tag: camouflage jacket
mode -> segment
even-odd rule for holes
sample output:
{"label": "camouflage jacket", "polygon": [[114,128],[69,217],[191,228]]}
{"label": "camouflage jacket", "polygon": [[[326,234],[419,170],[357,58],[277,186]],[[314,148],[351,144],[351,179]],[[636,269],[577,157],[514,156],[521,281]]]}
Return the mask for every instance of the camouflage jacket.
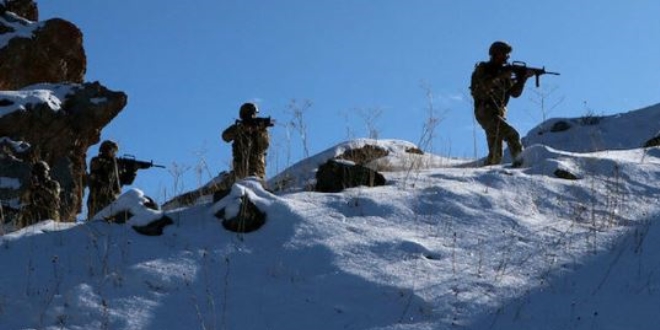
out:
{"label": "camouflage jacket", "polygon": [[484,107],[499,111],[502,116],[511,96],[515,97],[519,96],[524,85],[516,81],[512,76],[512,72],[503,68],[505,67],[488,62],[479,62],[472,73],[470,89],[474,102],[475,110]]}
{"label": "camouflage jacket", "polygon": [[103,191],[110,194],[117,195],[121,194],[121,187],[119,179],[119,174],[115,158],[100,156],[92,157],[90,164],[90,173],[88,177],[88,183],[91,193],[99,191]]}
{"label": "camouflage jacket", "polygon": [[58,182],[48,177],[44,178],[33,178],[31,184],[22,196],[22,209],[20,222],[22,226],[26,226],[42,220],[50,219],[60,221],[60,194],[61,190]]}
{"label": "camouflage jacket", "polygon": [[240,179],[249,176],[257,176],[261,178],[265,178],[265,159],[267,150],[269,146],[269,134],[266,127],[253,127],[245,125],[238,121],[223,131],[222,137],[225,142],[232,142],[233,169],[236,179]]}

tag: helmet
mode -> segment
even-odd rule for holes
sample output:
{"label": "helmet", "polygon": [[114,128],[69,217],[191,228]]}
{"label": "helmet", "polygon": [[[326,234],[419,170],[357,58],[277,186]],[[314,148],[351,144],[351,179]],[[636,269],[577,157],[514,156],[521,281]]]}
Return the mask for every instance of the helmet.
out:
{"label": "helmet", "polygon": [[489,49],[489,55],[491,56],[495,54],[496,53],[502,53],[506,54],[511,53],[512,49],[512,46],[507,43],[503,41],[494,41],[496,42],[492,43]]}
{"label": "helmet", "polygon": [[244,103],[240,108],[239,115],[242,120],[253,118],[259,111],[256,105],[252,103]]}
{"label": "helmet", "polygon": [[38,161],[32,165],[32,174],[34,175],[38,175],[44,177],[47,175],[50,170],[50,168],[48,164],[44,161]]}
{"label": "helmet", "polygon": [[102,153],[106,153],[112,149],[117,150],[118,150],[118,144],[115,142],[111,140],[106,140],[102,142],[99,148],[99,152]]}

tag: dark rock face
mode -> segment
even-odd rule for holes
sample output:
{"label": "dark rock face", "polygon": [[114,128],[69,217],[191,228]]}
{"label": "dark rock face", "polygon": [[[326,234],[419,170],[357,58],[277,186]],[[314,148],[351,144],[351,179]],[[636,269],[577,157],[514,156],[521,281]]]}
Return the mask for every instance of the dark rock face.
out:
{"label": "dark rock face", "polygon": [[645,148],[656,147],[660,146],[660,135],[652,138],[645,142],[643,146]]}
{"label": "dark rock face", "polygon": [[52,19],[42,23],[29,22],[6,13],[1,16],[9,23],[0,23],[0,33],[4,38],[9,37],[9,41],[5,44],[0,44],[0,90],[16,90],[33,84],[47,82],[51,83],[64,82],[83,83],[86,67],[86,57],[83,47],[82,33],[76,26],[62,19]]}
{"label": "dark rock face", "polygon": [[215,214],[216,217],[222,220],[222,225],[226,230],[239,233],[247,233],[255,231],[262,227],[266,221],[266,214],[257,208],[251,200],[246,196],[244,194],[241,198],[241,205],[239,214],[233,217],[227,217],[225,213],[226,213],[224,208],[219,211]]}
{"label": "dark rock face", "polygon": [[[88,83],[80,85],[54,84],[35,85],[16,92],[0,92],[0,103],[14,104],[0,108],[9,113],[4,115],[0,112],[0,140],[13,141],[13,145],[19,142],[30,146],[19,152],[10,147],[8,142],[0,150],[0,165],[3,177],[16,179],[23,187],[29,178],[29,169],[33,161],[43,160],[50,164],[52,177],[59,182],[63,192],[60,213],[63,220],[74,220],[77,213],[81,210],[84,181],[86,174],[86,155],[88,147],[99,142],[101,129],[109,123],[125,106],[127,98],[124,93],[111,91],[97,83]],[[22,189],[0,189],[0,200],[10,200],[19,197]],[[60,105],[60,109],[53,109],[54,104],[46,102],[39,103],[45,94],[51,96],[44,98],[55,103],[57,93],[67,93]],[[42,95],[25,104],[19,101],[25,98],[30,99],[31,95]]]}
{"label": "dark rock face", "polygon": [[33,0],[5,0],[0,2],[0,6],[4,5],[6,10],[14,13],[19,16],[32,21],[38,21],[38,8],[36,4]]}
{"label": "dark rock face", "polygon": [[579,177],[576,175],[566,170],[560,169],[558,169],[554,171],[554,175],[558,178],[564,179],[567,180],[579,180]]}
{"label": "dark rock face", "polygon": [[319,167],[316,176],[316,182],[315,191],[322,192],[339,192],[347,188],[362,186],[372,187],[385,185],[386,181],[383,175],[375,171],[363,166],[335,160],[333,158]]}

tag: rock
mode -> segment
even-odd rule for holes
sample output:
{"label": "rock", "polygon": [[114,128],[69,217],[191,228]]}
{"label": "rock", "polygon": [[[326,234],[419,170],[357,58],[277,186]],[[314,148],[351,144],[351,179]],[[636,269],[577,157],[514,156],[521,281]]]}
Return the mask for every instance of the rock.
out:
{"label": "rock", "polygon": [[0,40],[9,40],[0,44],[0,90],[16,90],[33,84],[46,82],[51,83],[66,82],[83,83],[86,70],[86,56],[84,51],[82,33],[73,23],[60,19],[53,19],[40,23],[31,22],[6,13],[1,15],[7,23],[0,22]]}
{"label": "rock", "polygon": [[559,178],[569,180],[579,180],[579,177],[576,175],[566,170],[561,169],[557,169],[554,171],[554,175]]}
{"label": "rock", "polygon": [[246,233],[256,231],[264,225],[266,221],[266,214],[257,208],[247,196],[244,195],[240,197],[241,203],[240,210],[236,216],[232,217],[227,217],[225,208],[222,209],[215,214],[216,217],[223,220],[222,224],[225,229],[233,232]]}
{"label": "rock", "polygon": [[322,192],[339,192],[347,188],[362,186],[372,187],[385,185],[386,181],[383,175],[375,171],[364,166],[347,162],[331,159],[319,167],[316,173],[316,182],[315,191]]}
{"label": "rock", "polygon": [[172,219],[166,215],[146,225],[140,226],[135,225],[131,227],[137,232],[143,235],[150,236],[159,236],[163,234],[164,227],[165,227],[174,223]]}
{"label": "rock", "polygon": [[655,136],[644,143],[643,147],[646,148],[655,147],[660,146],[660,136]]}
{"label": "rock", "polygon": [[12,12],[19,16],[32,21],[38,21],[38,8],[36,4],[33,0],[3,0],[5,1],[0,1],[0,5],[4,5],[6,11]]}
{"label": "rock", "polygon": [[187,206],[195,205],[208,200],[216,201],[229,194],[231,187],[235,181],[233,177],[229,172],[223,171],[212,180],[200,188],[192,190],[177,196],[166,202],[162,205],[164,210],[170,210]]}
{"label": "rock", "polygon": [[366,145],[361,148],[351,149],[347,150],[342,154],[336,157],[338,159],[342,159],[350,161],[360,165],[364,165],[376,159],[384,157],[390,153],[388,151],[380,147],[373,145]]}
{"label": "rock", "polygon": [[[73,221],[81,210],[86,166],[87,149],[100,141],[100,131],[126,106],[127,96],[122,92],[111,91],[96,82],[81,84],[44,84],[31,86],[15,92],[0,92],[0,103],[9,105],[0,108],[0,139],[5,138],[9,141],[21,141],[30,147],[20,153],[13,151],[6,147],[0,149],[0,168],[14,168],[11,173],[3,171],[1,176],[17,179],[23,187],[29,179],[29,167],[35,160],[44,160],[50,165],[52,177],[59,182],[63,192],[61,198],[61,218],[65,221]],[[9,191],[0,189],[0,198],[4,200],[18,198],[22,189]]]}
{"label": "rock", "polygon": [[557,132],[561,132],[569,130],[572,127],[568,122],[564,121],[559,121],[555,123],[554,123],[550,130],[550,132],[556,133]]}

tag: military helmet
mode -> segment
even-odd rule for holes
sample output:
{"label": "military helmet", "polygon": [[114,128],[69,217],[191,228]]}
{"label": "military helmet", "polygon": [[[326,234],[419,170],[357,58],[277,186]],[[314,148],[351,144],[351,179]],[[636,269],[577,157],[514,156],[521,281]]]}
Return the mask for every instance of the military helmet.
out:
{"label": "military helmet", "polygon": [[253,118],[259,111],[256,105],[252,103],[244,103],[240,108],[239,115],[242,120]]}
{"label": "military helmet", "polygon": [[489,49],[489,55],[492,56],[496,53],[502,53],[506,54],[511,53],[513,47],[506,42],[502,41],[494,41],[496,42],[492,43]]}
{"label": "military helmet", "polygon": [[111,140],[106,140],[102,142],[99,148],[99,152],[101,153],[105,153],[111,150],[111,149],[118,150],[118,144],[115,142]]}
{"label": "military helmet", "polygon": [[50,170],[50,168],[48,164],[44,161],[38,161],[32,165],[32,174],[35,175],[46,176]]}

